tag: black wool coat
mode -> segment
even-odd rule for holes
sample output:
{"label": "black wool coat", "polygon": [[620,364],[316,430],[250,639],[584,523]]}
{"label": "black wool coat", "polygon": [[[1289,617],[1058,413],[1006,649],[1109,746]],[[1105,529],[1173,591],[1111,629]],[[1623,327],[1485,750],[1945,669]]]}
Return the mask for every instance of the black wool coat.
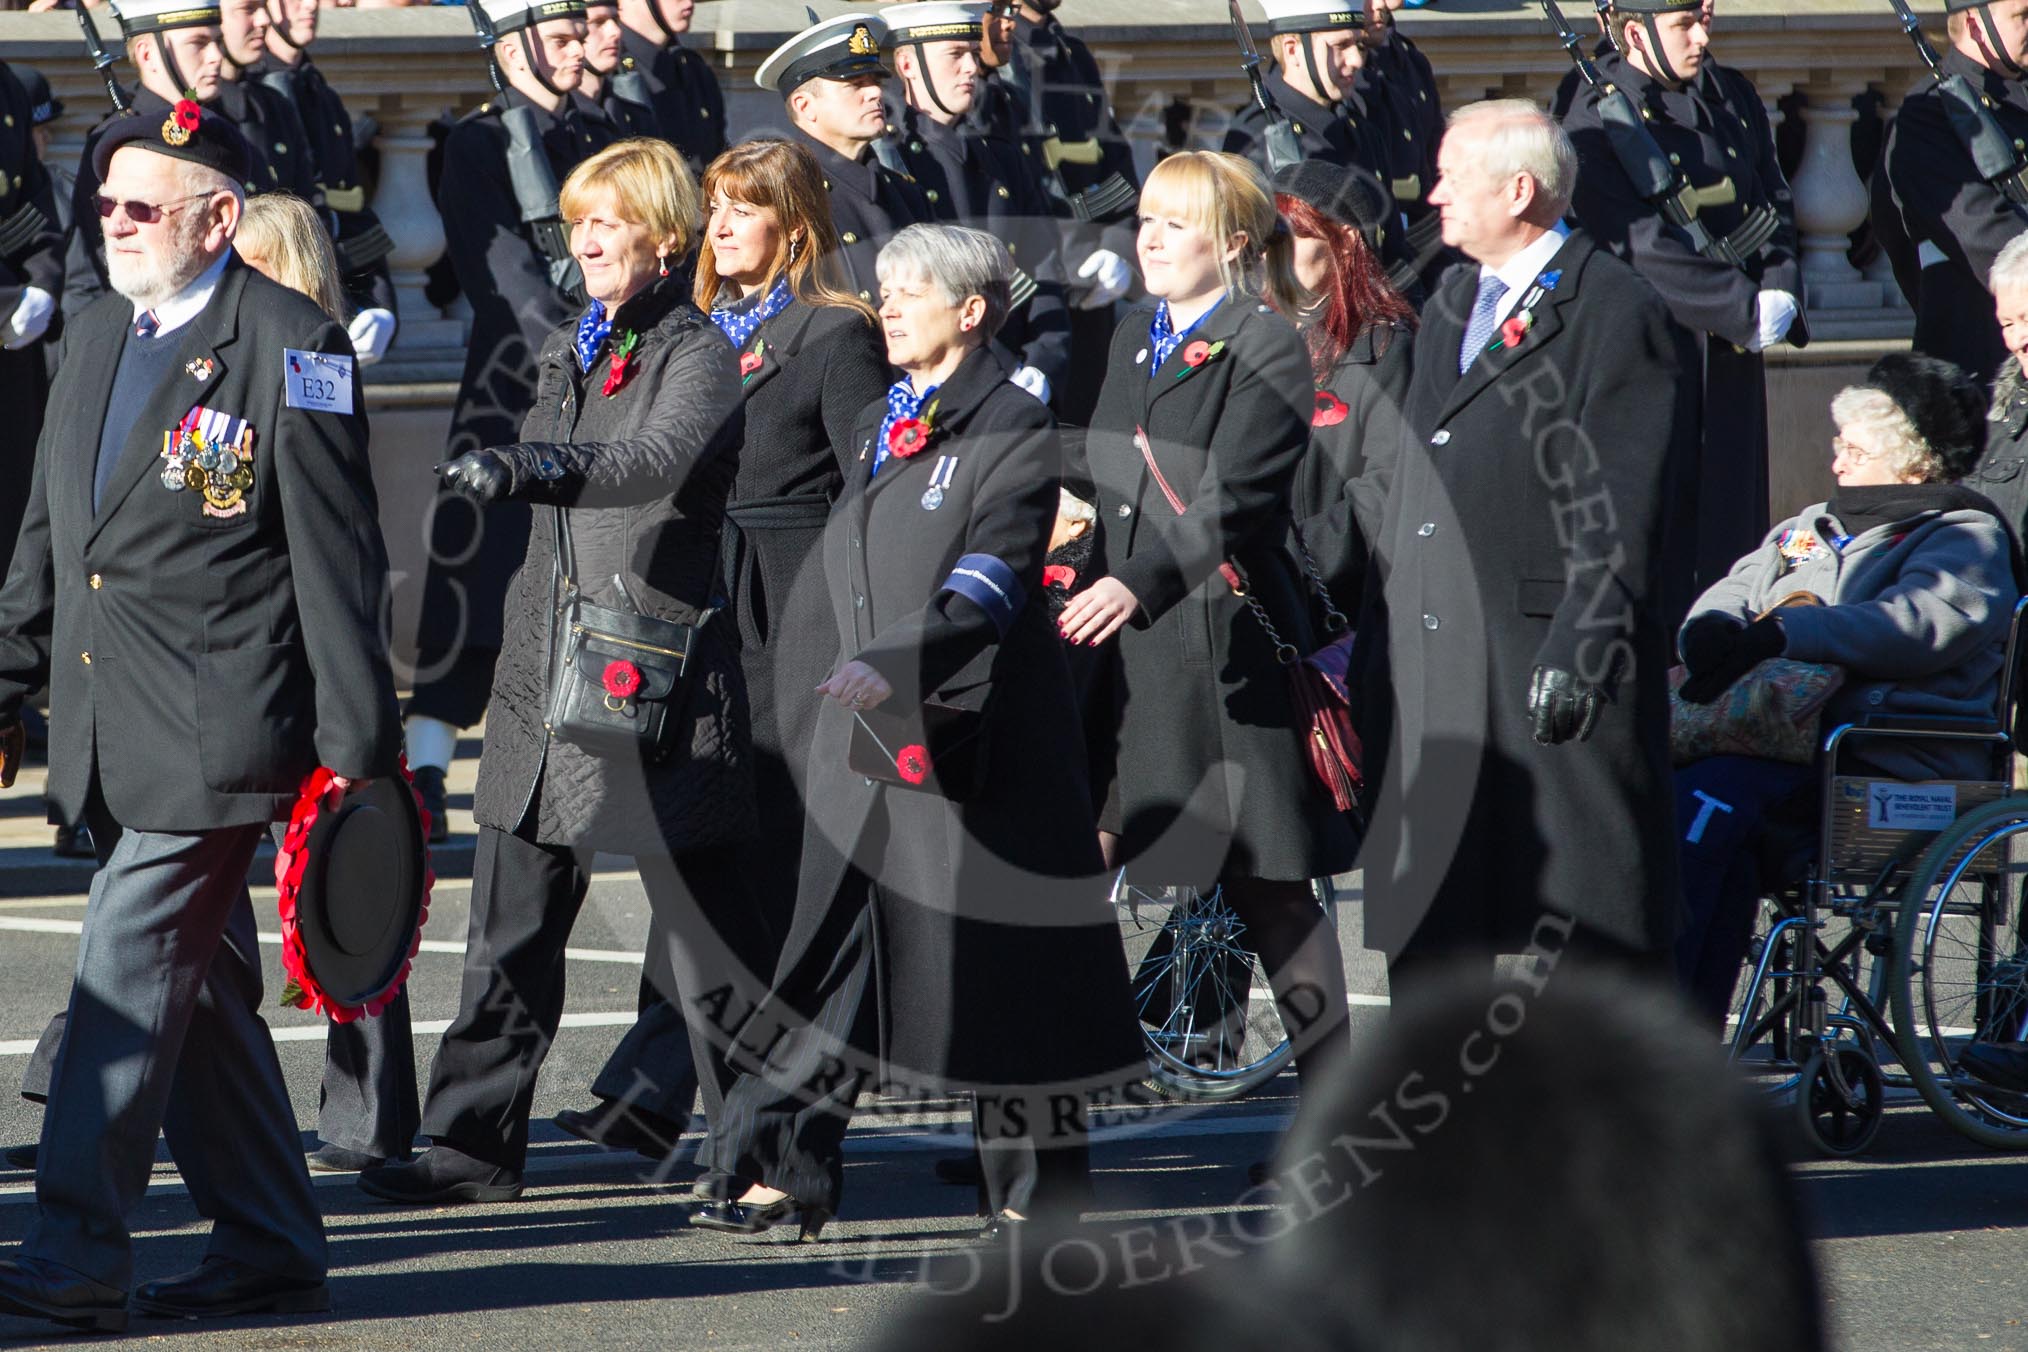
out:
{"label": "black wool coat", "polygon": [[[587,601],[627,609],[614,579],[620,575],[644,614],[694,625],[710,611],[717,589],[719,533],[744,427],[735,360],[723,334],[686,301],[673,277],[619,307],[610,339],[587,374],[580,373],[573,346],[575,324],[560,326],[542,347],[537,400],[524,422],[522,443],[561,471],[560,478],[516,484],[517,494],[535,503],[535,528],[507,598],[504,645],[496,668],[474,814],[481,825],[514,831],[539,797],[534,836],[540,842],[638,855],[741,842],[754,831],[747,700],[724,616],[713,616],[691,657],[672,756],[651,765],[629,755],[595,755],[545,733],[558,552],[552,505],[569,513],[575,578]],[[640,334],[627,380],[611,397],[603,394],[610,348],[629,331]]]}
{"label": "black wool coat", "polygon": [[[448,258],[474,315],[445,457],[515,441],[536,394],[536,355],[554,328],[581,315],[583,300],[558,289],[514,198],[508,167],[509,134],[500,116],[504,106],[523,102],[518,94],[501,94],[454,125],[447,140],[436,196],[444,223]],[[516,506],[481,513],[453,494],[440,494],[430,517],[430,557],[424,585],[425,646],[496,648],[501,642],[501,609],[506,580],[528,547],[528,515]],[[575,102],[566,101],[561,116],[535,110],[544,152],[559,185],[578,162],[617,139],[609,120],[585,116]]]}
{"label": "black wool coat", "polygon": [[[854,440],[859,450],[823,546],[834,628],[841,652],[876,667],[895,690],[886,707],[897,712],[931,699],[982,713],[986,781],[967,803],[869,780],[847,768],[853,712],[823,699],[810,755],[810,813],[798,906],[780,971],[806,966],[829,909],[867,903],[844,869],[848,859],[871,878],[878,998],[884,1055],[894,1073],[959,1084],[1030,1084],[1115,1075],[1143,1058],[1086,786],[1077,706],[1063,649],[1041,594],[1043,561],[1058,502],[1061,452],[1048,410],[1014,385],[990,351],[972,353],[937,393],[929,445],[909,459],[892,459],[868,481],[885,398],[862,410]],[[1010,608],[995,614],[946,586],[961,559],[982,555],[998,560],[1013,583]],[[924,504],[934,478],[944,496]]]}
{"label": "black wool coat", "polygon": [[839,235],[842,261],[849,288],[868,303],[878,304],[878,285],[875,265],[879,249],[896,231],[910,224],[935,221],[936,214],[920,189],[907,177],[880,164],[869,146],[857,161],[848,160],[798,128],[790,136],[812,153],[822,171],[834,222]]}
{"label": "black wool coat", "polygon": [[[1946,102],[1926,77],[1903,99],[1883,143],[1881,160],[1869,182],[1872,227],[1890,261],[1896,282],[1916,313],[1914,350],[1955,363],[1982,381],[1990,380],[2007,354],[1986,282],[1999,251],[2028,226],[2028,209],[2016,207],[1981,177],[1967,148],[1951,125]],[[1942,74],[1966,78],[2009,139],[2028,139],[2028,84],[1991,72],[1952,48],[1941,54]]]}
{"label": "black wool coat", "polygon": [[872,321],[854,309],[792,302],[757,328],[739,354],[747,431],[722,538],[723,585],[752,711],[756,795],[761,831],[748,871],[755,893],[777,916],[793,908],[803,831],[802,784],[818,709],[810,692],[834,670],[839,648],[820,551],[824,528],[856,449],[852,434],[859,414],[883,394],[891,379],[882,341]]}
{"label": "black wool coat", "polygon": [[1292,508],[1300,536],[1342,615],[1357,617],[1368,557],[1379,532],[1404,430],[1405,405],[1412,371],[1414,331],[1404,324],[1372,327],[1357,335],[1318,388],[1307,450],[1296,475]]}
{"label": "black wool coat", "polygon": [[[320,764],[350,778],[393,774],[402,741],[382,623],[387,571],[355,375],[353,414],[288,407],[284,349],[353,356],[345,334],[308,300],[232,261],[205,310],[176,332],[172,374],[145,398],[96,514],[92,507],[96,453],[133,307],[123,296],[107,295],[70,322],[18,546],[0,601],[0,724],[9,721],[47,679],[52,698],[49,796],[64,821],[81,819],[94,767],[111,815],[128,828],[182,833],[273,821],[286,813],[304,776]],[[232,515],[207,515],[200,492],[164,486],[163,438],[195,406],[252,424],[252,484]]]}
{"label": "black wool coat", "polygon": [[[1187,342],[1150,378],[1149,308],[1135,309],[1120,323],[1111,346],[1104,388],[1085,443],[1104,537],[1104,569],[1132,591],[1140,608],[1119,636],[1119,722],[1117,785],[1130,868],[1150,882],[1207,885],[1220,878],[1310,879],[1349,868],[1356,847],[1355,830],[1312,775],[1286,673],[1261,622],[1218,570],[1232,559],[1285,642],[1306,653],[1317,645],[1315,599],[1289,548],[1295,475],[1307,446],[1314,391],[1305,343],[1288,321],[1243,296],[1228,296],[1189,337],[1226,346],[1195,369],[1186,364]],[[1137,446],[1137,429],[1145,429],[1149,451],[1186,510],[1175,513]]]}
{"label": "black wool coat", "polygon": [[[1699,210],[1699,222],[1716,237],[1738,230],[1751,210],[1771,206],[1783,222],[1772,241],[1751,258],[1746,271],[1702,254],[1638,194],[1610,148],[1594,90],[1583,89],[1563,121],[1581,162],[1570,214],[1597,244],[1629,263],[1662,295],[1676,321],[1696,336],[1703,351],[1702,446],[1696,460],[1695,491],[1679,506],[1675,529],[1691,546],[1682,552],[1695,577],[1671,584],[1681,603],[1729,571],[1735,559],[1758,546],[1768,527],[1769,448],[1764,360],[1743,347],[1758,334],[1757,297],[1761,290],[1784,290],[1805,304],[1792,194],[1778,163],[1772,133],[1758,96],[1742,77],[1701,79],[1680,90],[1668,89],[1613,52],[1599,59],[1600,70],[1644,111],[1651,134],[1692,187],[1731,199]],[[1808,345],[1807,317],[1799,313],[1787,341],[1798,348]]]}
{"label": "black wool coat", "polygon": [[[1365,853],[1367,943],[1390,953],[1523,947],[1544,911],[1561,912],[1634,949],[1657,952],[1676,938],[1678,906],[1666,680],[1672,641],[1657,607],[1664,520],[1674,464],[1691,451],[1677,431],[1698,386],[1662,300],[1629,268],[1574,231],[1544,270],[1562,276],[1532,304],[1533,326],[1517,346],[1479,355],[1462,378],[1456,360],[1477,287],[1476,269],[1458,269],[1425,310],[1408,407],[1408,426],[1380,550],[1395,731]],[[1532,741],[1526,695],[1536,665],[1557,666],[1604,687],[1608,697],[1591,739],[1543,747]]]}

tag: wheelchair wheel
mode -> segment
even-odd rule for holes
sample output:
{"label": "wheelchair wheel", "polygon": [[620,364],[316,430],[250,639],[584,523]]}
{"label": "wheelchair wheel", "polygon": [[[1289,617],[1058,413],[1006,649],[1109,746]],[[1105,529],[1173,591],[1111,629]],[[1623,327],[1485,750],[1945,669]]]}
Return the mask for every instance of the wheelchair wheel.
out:
{"label": "wheelchair wheel", "polygon": [[1933,1110],[1961,1134],[1996,1150],[2028,1150],[2028,1097],[1988,1085],[1959,1068],[1961,1053],[1975,1038],[2012,1043],[2028,1037],[2028,952],[2022,930],[2023,887],[2028,880],[2028,795],[2015,795],[1968,812],[1933,841],[1910,878],[1897,919],[1892,1000],[1900,1056],[1913,1084]]}
{"label": "wheelchair wheel", "polygon": [[[1820,1046],[1807,1057],[1802,1066],[1794,1104],[1797,1123],[1815,1150],[1828,1157],[1849,1157],[1865,1152],[1878,1133],[1884,1110],[1884,1086],[1881,1074],[1872,1057],[1858,1047],[1843,1045],[1828,1048]],[[1837,1079],[1833,1079],[1831,1057],[1836,1056]]]}
{"label": "wheelchair wheel", "polygon": [[[1131,993],[1147,1048],[1151,1086],[1167,1098],[1211,1103],[1240,1098],[1279,1073],[1292,1057],[1292,1049],[1261,962],[1245,942],[1245,926],[1217,889],[1205,893],[1189,887],[1144,890],[1120,878],[1112,896],[1131,976]],[[1327,883],[1318,896],[1328,906]]]}

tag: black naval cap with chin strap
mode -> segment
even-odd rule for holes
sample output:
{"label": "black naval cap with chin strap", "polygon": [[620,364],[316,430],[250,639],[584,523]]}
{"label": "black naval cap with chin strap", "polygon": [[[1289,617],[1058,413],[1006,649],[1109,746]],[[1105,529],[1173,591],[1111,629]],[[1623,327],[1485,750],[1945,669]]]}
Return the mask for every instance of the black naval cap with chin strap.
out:
{"label": "black naval cap with chin strap", "polygon": [[[1990,11],[1988,0],[1946,0],[1946,16],[1971,11],[1976,11],[1988,35],[1994,35],[1996,26]],[[2013,54],[1994,42],[1989,42],[1986,49],[2001,63],[2001,73],[2011,79],[2021,79],[2028,74],[2014,58]]]}

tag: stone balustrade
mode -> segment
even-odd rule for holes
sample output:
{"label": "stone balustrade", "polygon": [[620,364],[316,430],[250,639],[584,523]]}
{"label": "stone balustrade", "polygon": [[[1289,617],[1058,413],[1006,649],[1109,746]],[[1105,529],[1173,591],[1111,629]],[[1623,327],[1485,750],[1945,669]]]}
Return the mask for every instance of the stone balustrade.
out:
{"label": "stone balustrade", "polygon": [[[1804,128],[1793,174],[1815,332],[1825,338],[1891,341],[1907,332],[1908,314],[1883,266],[1856,269],[1848,258],[1849,236],[1866,217],[1866,187],[1854,163],[1855,102],[1871,91],[1891,109],[1922,73],[1885,0],[1720,0],[1716,51],[1752,77],[1777,120],[1789,109]],[[460,325],[426,304],[421,273],[442,251],[442,227],[425,186],[429,123],[446,112],[474,107],[490,90],[464,11],[456,8],[326,10],[316,58],[355,112],[377,121],[380,168],[374,203],[397,247],[391,261],[402,304],[403,333],[382,379],[442,378],[455,366]],[[1217,0],[1072,0],[1064,15],[1091,44],[1112,86],[1115,104],[1145,163],[1172,144],[1216,144],[1229,113],[1248,96]],[[1511,0],[1444,0],[1440,7],[1403,13],[1401,24],[1433,60],[1448,107],[1491,95],[1546,99],[1569,66],[1534,7]],[[752,85],[752,72],[771,48],[806,21],[803,0],[712,0],[699,6],[691,41],[719,70],[737,133],[783,125],[780,102]],[[74,14],[0,14],[0,59],[38,65],[68,106],[54,136],[56,157],[74,157],[84,134],[105,107],[104,93],[83,57]],[[1589,5],[1569,0],[1574,22],[1589,23]],[[1925,15],[1941,44],[1941,13]],[[111,19],[101,11],[101,31],[111,33]]]}

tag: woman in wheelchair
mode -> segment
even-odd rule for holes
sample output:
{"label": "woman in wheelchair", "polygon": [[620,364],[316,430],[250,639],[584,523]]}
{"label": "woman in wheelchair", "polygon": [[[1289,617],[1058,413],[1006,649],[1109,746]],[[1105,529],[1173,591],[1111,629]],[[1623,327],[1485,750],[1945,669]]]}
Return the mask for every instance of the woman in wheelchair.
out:
{"label": "woman in wheelchair", "polygon": [[[1918,355],[1890,354],[1833,400],[1835,496],[1774,527],[1763,543],[1697,599],[1678,637],[1687,676],[1678,694],[1691,705],[1712,702],[1771,657],[1844,668],[1845,680],[1823,709],[1824,727],[1876,717],[1990,718],[1999,694],[2011,612],[2022,591],[2018,555],[2009,526],[1989,500],[1956,482],[1975,466],[1985,443],[1985,397],[1955,365]],[[1697,1009],[1722,1022],[1728,1009],[1765,881],[1763,860],[1778,859],[1815,830],[1821,769],[1761,756],[1719,755],[1680,766],[1676,780],[1685,926],[1678,948],[1679,972]],[[1987,745],[1876,740],[1862,767],[1868,773],[1910,780],[1987,777],[1991,752]]]}

